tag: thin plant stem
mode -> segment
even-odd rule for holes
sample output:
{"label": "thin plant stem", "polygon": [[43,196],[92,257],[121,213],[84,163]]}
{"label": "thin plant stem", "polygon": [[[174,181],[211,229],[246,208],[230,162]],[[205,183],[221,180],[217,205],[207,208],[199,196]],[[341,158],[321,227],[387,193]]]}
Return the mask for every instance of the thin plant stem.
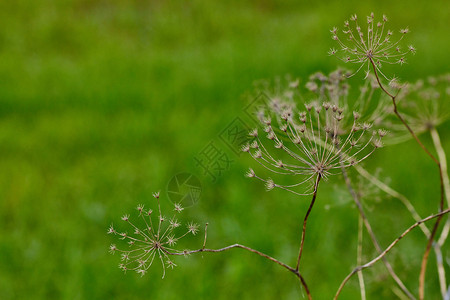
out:
{"label": "thin plant stem", "polygon": [[304,218],[303,224],[302,231],[301,241],[299,251],[297,262],[295,270],[299,271],[300,262],[303,250],[305,237],[306,235],[306,227],[308,218],[316,199],[318,186],[321,179],[321,175],[319,174],[315,182],[313,196],[310,205]]}
{"label": "thin plant stem", "polygon": [[439,162],[434,155],[433,156],[430,152],[423,144],[411,128],[406,122],[403,117],[399,114],[397,107],[396,100],[396,95],[394,95],[387,91],[380,81],[378,73],[375,64],[371,58],[370,61],[373,67],[376,79],[381,89],[392,99],[394,108],[394,112],[399,119],[407,129],[410,133],[412,136],[420,146],[435,163],[439,165]]}
{"label": "thin plant stem", "polygon": [[436,261],[438,273],[440,289],[442,297],[445,298],[445,296],[447,292],[446,280],[446,276],[445,269],[443,263],[443,258],[441,248],[436,242],[433,248],[435,252],[436,257]]}
{"label": "thin plant stem", "polygon": [[295,274],[299,279],[307,295],[308,300],[312,300],[312,297],[306,282],[302,276],[299,271],[280,261],[266,254],[259,251],[243,245],[239,244],[234,244],[218,249],[211,249],[203,248],[195,250],[187,251],[180,253],[173,253],[166,250],[165,249],[165,253],[169,255],[188,255],[197,253],[210,252],[215,253],[222,252],[236,248],[240,248],[256,254],[277,264],[281,266],[291,272]]}
{"label": "thin plant stem", "polygon": [[[363,221],[361,215],[359,215],[358,220],[358,235],[357,256],[357,265],[361,265],[362,263],[362,256],[363,236]],[[364,280],[364,276],[362,272],[358,272],[358,277],[360,289],[361,297],[362,300],[366,300],[365,284]]]}
{"label": "thin plant stem", "polygon": [[[358,165],[354,167],[359,173],[361,175],[389,195],[400,200],[408,209],[415,220],[418,221],[421,219],[417,212],[415,210],[408,198],[390,187],[368,172],[361,166]],[[443,265],[442,253],[441,248],[446,239],[442,239],[444,233],[450,229],[450,218],[447,218],[447,221],[442,232],[438,242],[433,244],[433,248],[435,252],[440,286],[442,296],[445,297],[447,290],[446,276],[445,269]],[[430,235],[430,231],[423,222],[419,225],[424,235],[428,238]]]}
{"label": "thin plant stem", "polygon": [[[369,221],[365,214],[361,203],[359,197],[354,189],[353,189],[351,181],[345,169],[342,167],[342,172],[348,189],[358,209],[361,218],[371,239],[374,246],[379,254],[382,252],[381,246],[379,244],[373,231]],[[410,299],[414,300],[415,298],[398,276],[393,269],[391,265],[385,257],[383,257],[382,260],[390,275],[394,280],[400,288],[405,295]]]}
{"label": "thin plant stem", "polygon": [[[400,200],[405,207],[406,207],[413,217],[416,222],[422,219],[422,218],[417,212],[412,204],[407,197],[392,188],[383,182],[378,179],[378,178],[371,174],[360,165],[358,164],[353,166],[359,174],[368,180],[389,195]],[[419,226],[426,236],[429,237],[430,231],[424,223]],[[343,158],[347,158],[346,154],[341,154]]]}
{"label": "thin plant stem", "polygon": [[[447,292],[447,282],[446,278],[445,269],[443,265],[443,261],[441,248],[444,244],[449,234],[450,228],[450,218],[447,217],[447,220],[439,238],[437,242],[434,246],[438,271],[440,286],[441,293],[444,299]],[[447,205],[450,206],[450,183],[448,173],[448,169],[446,155],[441,143],[439,134],[436,128],[432,127],[430,130],[430,132],[433,142],[435,148],[441,165],[443,175],[443,179],[445,195],[447,200]]]}
{"label": "thin plant stem", "polygon": [[[427,263],[430,251],[439,225],[442,218],[442,214],[441,216],[437,217],[435,224],[433,228],[429,239],[427,243],[426,249],[424,255],[422,259],[421,268],[419,278],[419,299],[421,300],[425,299],[424,298],[425,276]],[[442,211],[442,209],[439,210]]]}
{"label": "thin plant stem", "polygon": [[[412,215],[415,221],[418,221],[422,219],[408,198],[383,182],[359,165],[353,166],[359,174],[368,180],[373,184],[389,195],[401,201]],[[448,235],[450,227],[450,218],[447,218],[447,221],[441,234],[438,242],[433,244],[433,248],[435,252],[440,286],[442,296],[445,297],[447,291],[446,276],[445,269],[443,265],[442,253],[441,249]],[[445,154],[441,144],[437,130],[434,127],[431,133],[442,167],[444,178],[445,195],[448,203],[450,198],[450,186],[448,183],[447,164]],[[423,222],[419,226],[426,237],[429,238],[430,234],[430,231]]]}
{"label": "thin plant stem", "polygon": [[[386,184],[370,173],[361,166],[356,164],[354,167],[357,172],[376,186],[389,195],[401,201],[403,205],[407,208],[416,222],[422,219],[415,209],[414,207],[407,197],[395,190],[391,187]],[[420,227],[425,236],[429,238],[430,231],[426,225],[422,223]]]}
{"label": "thin plant stem", "polygon": [[[441,165],[443,177],[444,190],[447,201],[447,205],[450,207],[450,182],[448,174],[448,167],[447,163],[446,154],[442,146],[439,134],[436,128],[434,126],[429,130]],[[448,236],[450,228],[450,221],[449,223],[450,218],[448,218],[443,230],[438,240],[438,244],[441,246],[444,244]]]}
{"label": "thin plant stem", "polygon": [[205,226],[205,230],[204,241],[202,249],[205,249],[206,245],[207,237],[207,228],[209,224],[210,223],[206,223]]}
{"label": "thin plant stem", "polygon": [[[394,108],[394,112],[398,118],[404,125],[419,145],[426,153],[436,164],[438,166],[440,179],[440,196],[439,211],[442,212],[444,208],[444,184],[442,168],[440,163],[438,159],[433,155],[431,153],[420,140],[398,111],[396,101],[396,96],[388,92],[383,86],[379,78],[376,66],[371,57],[370,62],[372,65],[374,70],[375,76],[380,87],[387,95],[391,97]],[[422,300],[424,299],[424,293],[426,269],[427,264],[429,255],[433,242],[435,236],[439,225],[442,218],[442,216],[437,218],[430,235],[426,247],[425,252],[422,259],[421,268],[419,278],[419,299]]]}
{"label": "thin plant stem", "polygon": [[[389,195],[400,200],[407,208],[415,220],[415,221],[419,221],[421,218],[415,210],[415,209],[407,197],[401,194],[384,183],[374,176],[368,172],[361,166],[358,165],[354,167],[359,173],[361,175]],[[441,248],[445,241],[444,236],[448,235],[448,231],[450,228],[450,218],[447,218],[447,221],[442,232],[438,242],[433,244],[433,248],[435,252],[440,288],[443,299],[447,293],[447,283],[445,269],[443,263],[442,253]],[[419,226],[424,234],[427,238],[430,236],[430,232],[428,228],[423,222]],[[447,178],[446,173],[444,173],[444,179]],[[446,191],[447,200],[449,198]],[[400,293],[400,290],[397,291]],[[445,186],[445,180],[444,183]]]}
{"label": "thin plant stem", "polygon": [[407,229],[397,238],[380,254],[377,257],[365,264],[357,267],[345,278],[339,287],[334,297],[334,300],[337,300],[345,285],[354,274],[366,268],[370,267],[385,256],[400,240],[415,228],[419,226],[420,224],[436,218],[439,218],[446,214],[450,212],[450,209],[446,209],[436,214],[431,215],[415,223]]}

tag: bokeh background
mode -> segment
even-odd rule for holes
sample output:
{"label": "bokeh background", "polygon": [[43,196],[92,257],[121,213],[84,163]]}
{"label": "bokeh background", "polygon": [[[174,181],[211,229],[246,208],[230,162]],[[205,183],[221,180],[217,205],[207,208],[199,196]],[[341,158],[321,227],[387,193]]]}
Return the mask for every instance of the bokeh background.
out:
{"label": "bokeh background", "polygon": [[[217,136],[237,117],[242,117],[255,80],[288,74],[305,79],[315,71],[330,72],[340,64],[326,53],[333,44],[328,31],[354,13],[364,16],[373,11],[376,15],[387,14],[394,31],[406,26],[412,30],[407,40],[416,46],[417,54],[409,58],[409,63],[395,71],[402,79],[411,80],[448,72],[450,9],[447,1],[224,1],[105,1],[77,0],[67,1],[0,1],[0,299],[299,299],[303,295],[295,276],[255,255],[240,250],[176,258],[177,269],[168,271],[165,280],[157,263],[143,279],[134,273],[123,274],[117,267],[120,257],[108,254],[108,246],[117,240],[105,233],[111,222],[122,228],[120,217],[126,213],[135,214],[136,204],[154,205],[153,192],[161,190],[163,210],[172,210],[166,194],[168,181],[178,172],[190,172],[199,178],[203,188],[200,202],[184,211],[184,219],[210,224],[208,246],[215,248],[238,242],[263,251],[288,263],[295,263],[299,243],[300,223],[310,201],[279,190],[267,193],[261,183],[242,177],[252,160],[233,154]],[[357,212],[339,177],[334,177],[322,186],[310,220],[303,260],[303,273],[316,299],[330,299],[341,281],[356,264]],[[412,199],[422,217],[437,211],[438,179],[435,167],[413,142],[383,148],[364,165]],[[381,193],[375,193],[365,204],[381,245],[385,247],[414,221],[401,204]],[[410,290],[417,292],[420,263],[426,242],[422,232],[410,233],[388,257]],[[214,182],[198,167],[194,159],[211,140],[234,161]],[[369,299],[396,299],[395,286],[382,264],[365,271]],[[434,253],[430,258],[426,289],[430,299],[439,299]],[[343,299],[359,299],[358,283],[355,276],[344,291]],[[450,150],[448,123],[440,127],[445,149]],[[201,235],[179,246],[194,248],[202,244]],[[368,260],[376,254],[366,239],[364,259]],[[423,135],[426,144],[430,143],[429,136]],[[450,257],[447,246],[443,256]]]}

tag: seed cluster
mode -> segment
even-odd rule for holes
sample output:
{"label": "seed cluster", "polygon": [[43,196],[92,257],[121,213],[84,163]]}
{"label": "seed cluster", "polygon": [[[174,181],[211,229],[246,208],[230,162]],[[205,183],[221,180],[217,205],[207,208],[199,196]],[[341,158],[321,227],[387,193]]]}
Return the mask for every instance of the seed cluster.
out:
{"label": "seed cluster", "polygon": [[[344,109],[326,102],[321,105],[305,104],[306,111],[297,112],[289,105],[279,103],[276,98],[271,105],[272,109],[270,114],[261,119],[264,134],[255,129],[249,133],[253,141],[243,146],[242,151],[249,153],[256,161],[266,169],[276,174],[298,176],[302,178],[296,183],[291,185],[283,185],[275,183],[272,179],[264,179],[256,175],[253,169],[248,170],[247,176],[257,178],[265,182],[268,190],[278,187],[292,192],[299,195],[308,195],[312,193],[311,188],[314,181],[318,177],[326,179],[330,175],[339,173],[341,169],[355,165],[371,155],[375,149],[382,147],[381,138],[387,134],[385,130],[371,130],[372,124],[368,123],[359,123],[360,116],[356,113],[351,117],[353,121],[351,130],[347,133],[342,133],[340,124],[344,121]],[[262,142],[261,135],[267,139],[273,145],[266,145]],[[292,188],[306,186],[303,192],[297,192]],[[284,154],[285,160],[281,158]]]}
{"label": "seed cluster", "polygon": [[407,62],[405,56],[410,53],[415,54],[416,50],[414,46],[411,45],[404,49],[399,45],[405,35],[410,32],[408,28],[399,30],[401,35],[396,41],[391,41],[394,35],[393,31],[385,29],[388,19],[384,14],[380,22],[375,21],[374,13],[367,17],[367,29],[363,30],[359,24],[357,15],[351,16],[350,21],[345,21],[343,30],[344,38],[340,38],[338,34],[338,30],[335,26],[331,31],[332,39],[338,43],[340,48],[337,50],[333,48],[327,53],[330,55],[336,55],[339,51],[344,53],[344,57],[338,56],[338,58],[347,63],[362,64],[354,74],[358,73],[365,64],[367,67],[366,75],[370,73],[371,63],[382,76],[388,79],[381,70],[382,64],[398,64],[402,65]]}
{"label": "seed cluster", "polygon": [[114,244],[110,244],[110,251],[113,255],[117,252],[121,253],[121,262],[118,267],[125,272],[129,270],[134,271],[143,276],[152,265],[155,259],[160,260],[163,270],[163,279],[165,275],[165,269],[177,266],[169,257],[172,253],[180,254],[187,253],[187,250],[180,251],[173,248],[178,241],[189,234],[195,235],[198,231],[198,225],[192,222],[188,223],[183,234],[176,236],[175,230],[183,225],[176,219],[176,214],[181,213],[183,209],[180,204],[175,204],[173,217],[169,219],[162,215],[159,199],[159,192],[152,195],[157,199],[158,209],[158,216],[154,227],[152,218],[153,212],[151,209],[146,210],[143,205],[137,205],[137,209],[142,226],[137,225],[131,221],[129,215],[123,215],[122,220],[130,225],[133,230],[132,235],[125,232],[119,232],[111,225],[106,233],[116,235],[120,238],[119,239],[127,241],[129,249],[126,250],[120,249]]}

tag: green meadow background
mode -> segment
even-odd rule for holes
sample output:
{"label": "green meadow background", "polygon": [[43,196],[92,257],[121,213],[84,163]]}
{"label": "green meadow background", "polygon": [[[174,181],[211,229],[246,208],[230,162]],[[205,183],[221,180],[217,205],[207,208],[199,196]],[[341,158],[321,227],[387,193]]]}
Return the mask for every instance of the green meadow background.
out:
{"label": "green meadow background", "polygon": [[[109,244],[119,242],[105,233],[110,223],[125,229],[119,218],[125,213],[136,214],[135,206],[140,203],[156,208],[152,193],[160,189],[163,211],[172,210],[166,194],[168,181],[178,172],[190,172],[198,177],[202,185],[202,195],[198,203],[183,212],[185,221],[209,222],[208,247],[217,248],[237,242],[260,250],[290,264],[295,264],[300,236],[300,225],[310,200],[279,190],[266,192],[262,184],[243,177],[247,168],[256,164],[250,158],[233,154],[219,138],[219,134],[237,117],[245,118],[244,110],[256,80],[287,75],[304,79],[315,71],[329,72],[341,64],[326,54],[333,45],[329,31],[334,26],[338,26],[354,12],[363,17],[373,11],[377,17],[387,13],[394,31],[409,25],[411,32],[407,41],[417,47],[417,54],[408,58],[409,63],[393,71],[403,79],[412,80],[449,71],[449,48],[450,8],[447,1],[211,1],[145,1],[105,0],[27,1],[0,1],[0,299],[301,299],[303,294],[295,277],[284,269],[253,254],[237,249],[219,254],[207,254],[176,258],[177,267],[162,279],[162,269],[157,262],[143,279],[133,272],[124,275],[117,267],[120,257],[108,254]],[[337,176],[323,183],[310,219],[302,265],[302,272],[315,299],[330,299],[343,279],[356,264],[357,211],[342,184],[342,178]],[[438,210],[438,178],[435,166],[412,141],[381,149],[364,164],[411,199],[423,217]],[[381,244],[384,248],[414,221],[399,201],[372,191],[365,199],[365,207]],[[417,294],[420,264],[426,241],[423,234],[418,230],[409,235],[387,256],[409,289]],[[193,160],[211,140],[234,161],[214,183]],[[380,262],[364,273],[369,299],[395,299],[395,285]],[[434,253],[430,257],[426,287],[428,299],[440,299]],[[356,275],[343,290],[342,299],[360,299]],[[179,245],[180,249],[202,247],[202,234]],[[450,150],[449,130],[447,122],[439,128],[445,149]],[[376,253],[365,235],[364,260],[373,258]],[[443,248],[444,259],[450,259],[450,248]],[[429,136],[423,135],[425,143],[430,144]]]}

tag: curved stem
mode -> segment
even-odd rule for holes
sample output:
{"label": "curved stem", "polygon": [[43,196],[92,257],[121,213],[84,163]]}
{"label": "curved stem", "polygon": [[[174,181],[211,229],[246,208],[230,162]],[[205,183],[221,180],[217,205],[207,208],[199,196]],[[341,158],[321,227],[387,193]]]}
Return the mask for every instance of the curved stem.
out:
{"label": "curved stem", "polygon": [[[449,234],[450,228],[450,218],[447,217],[447,220],[441,233],[437,243],[435,243],[434,248],[436,255],[436,259],[438,271],[441,293],[443,298],[445,298],[447,291],[447,282],[446,278],[445,269],[443,265],[443,261],[441,248],[444,244]],[[446,155],[441,143],[439,134],[436,128],[434,126],[429,130],[442,168],[444,188],[445,194],[447,201],[447,205],[450,206],[450,182],[448,174],[448,169]]]}
{"label": "curved stem", "polygon": [[388,92],[382,84],[379,78],[376,66],[372,59],[370,59],[371,64],[372,64],[377,81],[381,89],[392,99],[394,108],[394,112],[399,119],[407,129],[410,133],[412,136],[420,146],[435,163],[439,165],[439,161],[435,158],[423,144],[411,128],[399,113],[397,107],[396,99],[396,95],[394,95]]}
{"label": "curved stem", "polygon": [[[439,211],[442,212],[444,208],[444,182],[442,169],[440,161],[433,155],[430,152],[423,144],[418,137],[407,123],[399,113],[397,108],[396,99],[396,95],[393,95],[386,90],[381,83],[378,74],[376,66],[371,57],[369,62],[372,64],[377,81],[380,87],[385,93],[391,97],[394,108],[394,112],[396,115],[419,145],[426,153],[436,164],[438,166],[440,179],[440,196]],[[425,277],[426,269],[429,253],[431,249],[433,242],[435,236],[442,217],[438,217],[434,225],[428,240],[426,248],[422,260],[420,273],[419,278],[419,299],[422,300],[424,299],[424,293]]]}
{"label": "curved stem", "polygon": [[436,257],[436,262],[439,280],[440,289],[442,298],[444,299],[446,295],[447,291],[446,276],[445,269],[443,263],[443,257],[441,248],[436,242],[433,247]]}
{"label": "curved stem", "polygon": [[[363,234],[363,220],[361,215],[359,215],[358,222],[358,235],[357,256],[357,265],[361,265],[362,261],[362,254]],[[362,272],[358,272],[359,285],[360,287],[361,300],[366,300],[366,295],[364,277]]]}
{"label": "curved stem", "polygon": [[299,271],[280,261],[266,254],[259,251],[243,245],[239,244],[234,244],[229,246],[218,249],[211,249],[203,248],[195,250],[187,251],[180,253],[175,253],[169,252],[165,250],[165,253],[172,255],[188,255],[196,253],[209,252],[216,253],[226,251],[235,248],[240,248],[256,254],[277,264],[281,266],[291,272],[295,274],[299,279],[301,283],[304,288],[309,300],[313,299],[312,298],[311,294],[305,280]]}
{"label": "curved stem", "polygon": [[[374,246],[379,254],[383,251],[382,250],[378,242],[367,217],[364,212],[362,205],[358,196],[355,190],[353,189],[351,181],[345,169],[346,168],[342,168],[342,172],[347,186],[347,188],[352,196],[357,207],[361,218],[371,239]],[[392,267],[388,260],[384,256],[382,259],[384,264],[390,275],[394,280],[400,288],[403,293],[410,299],[414,300],[415,298],[402,281],[395,272]],[[363,273],[358,272],[358,276]]]}
{"label": "curved stem", "polygon": [[[412,204],[408,198],[383,182],[359,165],[355,165],[354,167],[358,172],[358,173],[380,189],[389,195],[400,200],[403,204],[409,211],[416,222],[421,220],[422,218],[417,212]],[[426,226],[425,224],[420,224],[420,228],[427,238],[428,238],[430,234],[430,230]]]}
{"label": "curved stem", "polygon": [[308,218],[316,199],[318,186],[321,179],[321,175],[319,174],[315,182],[313,196],[310,205],[304,218],[303,224],[302,231],[301,241],[299,251],[297,262],[295,270],[299,271],[300,262],[303,250],[305,237],[306,235],[306,227]]}
{"label": "curved stem", "polygon": [[422,223],[426,222],[435,218],[439,218],[446,214],[450,212],[450,209],[446,209],[436,214],[430,216],[417,222],[404,231],[400,236],[396,239],[380,254],[377,257],[365,264],[357,267],[344,279],[335,295],[334,299],[337,300],[345,285],[354,274],[366,268],[370,267],[385,256],[400,240],[415,228],[419,226]]}
{"label": "curved stem", "polygon": [[419,299],[422,300],[424,299],[424,295],[425,277],[427,263],[429,255],[433,242],[435,236],[439,225],[443,215],[442,215],[438,217],[434,225],[429,239],[427,243],[426,249],[422,259],[421,266],[421,268],[419,278]]}
{"label": "curved stem", "polygon": [[[450,208],[450,180],[448,174],[448,167],[447,163],[446,154],[442,146],[438,131],[435,127],[430,128],[430,133],[441,165],[443,177],[443,181],[445,194],[447,200],[447,204]],[[449,223],[450,218],[448,218],[444,228],[439,238],[438,243],[441,247],[447,239],[449,233],[450,227],[450,221]]]}

